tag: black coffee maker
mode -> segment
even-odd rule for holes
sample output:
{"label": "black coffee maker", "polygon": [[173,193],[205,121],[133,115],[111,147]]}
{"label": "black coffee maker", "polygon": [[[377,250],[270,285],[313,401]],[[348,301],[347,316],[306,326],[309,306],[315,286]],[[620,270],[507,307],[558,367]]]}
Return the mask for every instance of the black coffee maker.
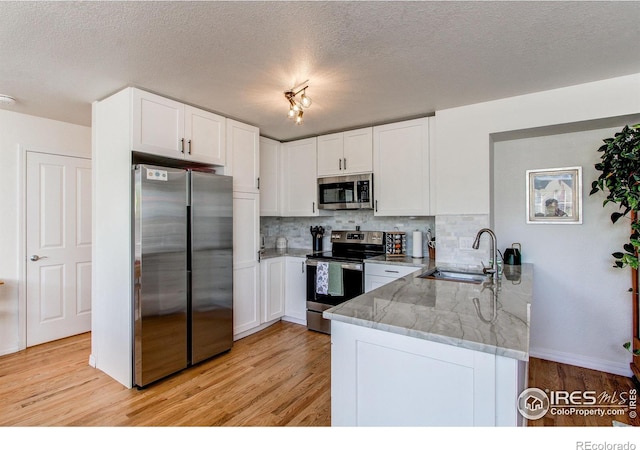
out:
{"label": "black coffee maker", "polygon": [[312,238],[313,252],[321,252],[323,249],[323,239],[325,231],[323,227],[319,226],[311,226],[310,231]]}

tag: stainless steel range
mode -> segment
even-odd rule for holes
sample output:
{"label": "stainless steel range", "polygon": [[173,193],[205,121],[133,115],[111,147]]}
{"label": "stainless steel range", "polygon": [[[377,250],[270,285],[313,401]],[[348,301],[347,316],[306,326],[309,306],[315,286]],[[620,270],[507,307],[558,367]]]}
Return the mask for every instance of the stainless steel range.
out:
{"label": "stainless steel range", "polygon": [[384,241],[384,232],[378,231],[369,231],[351,230],[347,231],[331,231],[332,250],[307,255],[307,329],[330,334],[330,321],[322,317],[322,312],[330,308],[360,295],[364,292],[364,260],[385,254]]}

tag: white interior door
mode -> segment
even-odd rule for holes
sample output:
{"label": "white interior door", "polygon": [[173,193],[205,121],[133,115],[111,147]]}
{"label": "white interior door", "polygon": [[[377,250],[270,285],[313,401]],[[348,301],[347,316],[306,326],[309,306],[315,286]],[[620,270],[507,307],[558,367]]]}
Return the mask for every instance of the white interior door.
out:
{"label": "white interior door", "polygon": [[31,152],[27,152],[26,201],[26,309],[27,347],[89,331],[91,322],[91,161],[87,159]]}

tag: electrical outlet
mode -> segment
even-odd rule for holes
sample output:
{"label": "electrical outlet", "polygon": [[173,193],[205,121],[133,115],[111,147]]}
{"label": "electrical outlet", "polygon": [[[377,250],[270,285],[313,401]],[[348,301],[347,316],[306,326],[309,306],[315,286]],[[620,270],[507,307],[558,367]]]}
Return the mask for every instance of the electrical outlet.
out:
{"label": "electrical outlet", "polygon": [[474,238],[472,237],[460,237],[459,240],[459,249],[462,250],[473,250],[473,246]]}

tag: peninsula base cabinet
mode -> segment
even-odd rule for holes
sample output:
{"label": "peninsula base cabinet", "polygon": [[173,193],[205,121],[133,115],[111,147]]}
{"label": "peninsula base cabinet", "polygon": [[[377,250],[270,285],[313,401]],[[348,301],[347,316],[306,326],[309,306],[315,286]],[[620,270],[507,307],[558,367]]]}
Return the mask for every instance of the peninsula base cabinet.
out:
{"label": "peninsula base cabinet", "polygon": [[524,426],[524,420],[517,410],[517,398],[525,387],[527,362],[487,353],[350,324],[333,320],[331,326],[331,414],[332,426]]}

